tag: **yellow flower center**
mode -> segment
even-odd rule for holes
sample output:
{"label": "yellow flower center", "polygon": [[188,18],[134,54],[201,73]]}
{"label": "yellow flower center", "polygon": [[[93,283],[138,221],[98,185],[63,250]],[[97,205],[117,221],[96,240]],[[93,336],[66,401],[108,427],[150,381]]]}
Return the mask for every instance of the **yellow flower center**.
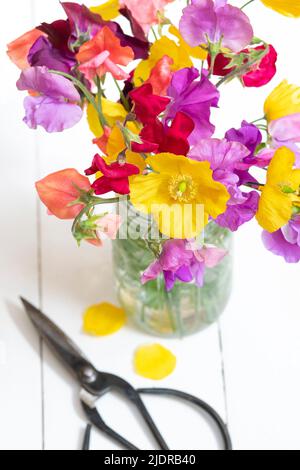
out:
{"label": "yellow flower center", "polygon": [[179,175],[174,178],[173,176],[169,182],[168,188],[170,196],[175,200],[184,203],[188,203],[194,200],[196,196],[197,192],[197,186],[193,180],[191,176],[183,175]]}

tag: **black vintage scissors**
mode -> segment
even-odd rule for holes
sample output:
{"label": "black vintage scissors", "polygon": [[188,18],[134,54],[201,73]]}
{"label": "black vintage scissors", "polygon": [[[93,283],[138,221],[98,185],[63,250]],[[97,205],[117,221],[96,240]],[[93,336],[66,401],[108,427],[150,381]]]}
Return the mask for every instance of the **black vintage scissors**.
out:
{"label": "black vintage scissors", "polygon": [[176,397],[191,403],[206,411],[216,424],[221,434],[225,450],[232,450],[231,440],[226,425],[216,411],[203,401],[193,396],[177,390],[161,388],[145,388],[136,390],[127,382],[118,376],[108,373],[100,372],[95,368],[66,334],[62,331],[45,315],[26,300],[21,297],[22,302],[29,317],[40,335],[47,343],[73,375],[79,384],[81,388],[80,398],[82,406],[90,424],[87,428],[84,441],[83,449],[88,451],[91,425],[95,426],[99,430],[107,435],[124,448],[130,450],[139,450],[136,446],[127,440],[111,428],[104,422],[96,408],[96,401],[105,394],[114,391],[119,392],[137,408],[154,437],[161,450],[169,450],[168,446],[165,441],[144,404],[140,396],[142,394],[162,395]]}

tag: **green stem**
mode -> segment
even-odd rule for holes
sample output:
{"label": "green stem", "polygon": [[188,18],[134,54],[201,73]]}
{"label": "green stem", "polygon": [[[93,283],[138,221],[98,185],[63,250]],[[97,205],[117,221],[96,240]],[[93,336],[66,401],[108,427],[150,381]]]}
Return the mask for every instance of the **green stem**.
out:
{"label": "green stem", "polygon": [[263,184],[251,182],[247,182],[242,185],[244,186],[249,187],[253,189],[257,189],[257,191],[259,187],[264,187],[265,185]]}
{"label": "green stem", "polygon": [[222,84],[231,79],[243,74],[247,72],[249,68],[259,62],[267,55],[269,51],[269,47],[268,46],[258,59],[257,58],[250,61],[234,70],[220,80],[216,85],[218,89]]}
{"label": "green stem", "polygon": [[120,97],[123,105],[128,112],[131,110],[129,103],[120,87],[118,81],[113,77],[115,84],[120,94]]}
{"label": "green stem", "polygon": [[249,0],[248,2],[241,7],[241,11],[242,10],[255,1],[256,0]]}
{"label": "green stem", "polygon": [[155,31],[153,26],[152,25],[151,30],[155,39],[156,42],[158,39],[158,37]]}
{"label": "green stem", "polygon": [[108,124],[104,116],[102,106],[102,100],[103,92],[100,79],[97,75],[96,81],[97,89],[98,90],[97,95],[98,96],[97,103],[98,109],[97,109],[99,117],[99,120],[103,128],[108,125]]}
{"label": "green stem", "polygon": [[69,74],[62,72],[54,70],[49,70],[50,73],[57,75],[62,76],[72,81],[82,92],[86,98],[91,104],[94,107],[98,114],[99,120],[103,128],[107,124],[105,119],[97,103],[93,94],[89,92],[89,91],[84,85],[81,81]]}
{"label": "green stem", "polygon": [[251,124],[254,124],[263,120],[265,120],[265,115],[264,117],[251,121]]}
{"label": "green stem", "polygon": [[103,199],[101,198],[93,197],[90,203],[84,207],[74,220],[72,227],[72,233],[75,239],[76,230],[78,222],[82,219],[82,217],[88,214],[90,210],[92,210],[95,206],[105,204],[111,204],[116,203],[120,201],[119,197]]}

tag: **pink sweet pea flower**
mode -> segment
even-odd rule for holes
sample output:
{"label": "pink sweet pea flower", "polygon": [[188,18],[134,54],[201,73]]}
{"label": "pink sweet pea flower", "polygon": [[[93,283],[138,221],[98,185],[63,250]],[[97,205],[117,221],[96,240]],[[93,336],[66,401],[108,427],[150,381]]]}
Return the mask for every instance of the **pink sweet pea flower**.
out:
{"label": "pink sweet pea flower", "polygon": [[95,238],[87,239],[85,241],[92,245],[100,248],[103,244],[102,238],[105,237],[111,240],[115,240],[118,232],[122,224],[122,220],[120,215],[116,214],[107,214],[102,217],[100,217],[96,223],[97,227],[98,227],[95,231]]}
{"label": "pink sweet pea flower", "polygon": [[264,166],[267,166],[274,155],[277,149],[284,146],[288,148],[294,152],[296,157],[296,162],[295,164],[297,168],[300,168],[300,150],[299,146],[300,140],[300,113],[289,115],[270,122],[268,127],[268,131],[271,138],[271,148],[265,149],[260,152],[259,156],[269,160],[266,161]]}
{"label": "pink sweet pea flower", "polygon": [[50,213],[61,219],[74,219],[80,213],[84,206],[84,204],[73,204],[80,196],[80,190],[88,192],[92,189],[88,178],[80,174],[74,169],[66,169],[61,171],[51,174],[36,183],[36,189],[41,200],[45,205]]}
{"label": "pink sweet pea flower", "polygon": [[121,7],[126,7],[131,13],[135,21],[140,25],[146,35],[149,31],[152,25],[159,23],[159,18],[158,13],[163,11],[166,5],[174,0],[120,0]]}
{"label": "pink sweet pea flower", "polygon": [[79,52],[76,56],[77,60],[82,64],[78,67],[88,80],[92,81],[96,76],[101,77],[106,73],[110,72],[116,80],[121,80],[129,78],[129,74],[120,68],[119,65],[127,66],[134,58],[134,54],[132,49],[128,46],[124,47],[122,46],[119,38],[106,26],[97,33],[95,37],[81,46]]}
{"label": "pink sweet pea flower", "polygon": [[99,228],[98,228],[97,232],[99,237],[103,234],[104,235],[109,239],[111,240],[115,240],[117,236],[117,234],[122,224],[122,220],[120,215],[116,214],[106,214],[106,215],[98,220],[97,224]]}

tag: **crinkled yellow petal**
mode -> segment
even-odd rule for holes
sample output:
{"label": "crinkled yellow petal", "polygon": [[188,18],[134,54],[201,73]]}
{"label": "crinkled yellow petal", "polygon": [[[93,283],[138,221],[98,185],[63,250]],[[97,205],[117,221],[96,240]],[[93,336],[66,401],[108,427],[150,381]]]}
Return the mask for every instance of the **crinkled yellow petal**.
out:
{"label": "crinkled yellow petal", "polygon": [[169,33],[179,39],[179,45],[185,49],[190,57],[191,57],[202,60],[206,60],[208,55],[208,52],[201,47],[192,47],[185,41],[180,32],[173,24],[169,29]]}
{"label": "crinkled yellow petal", "polygon": [[[103,113],[110,127],[113,127],[117,121],[123,122],[125,120],[127,113],[124,107],[119,103],[113,102],[107,99],[102,98],[102,105]],[[99,118],[97,112],[93,106],[90,103],[87,108],[87,117],[89,126],[91,130],[96,137],[101,137],[103,134],[103,129],[99,121]]]}
{"label": "crinkled yellow petal", "polygon": [[292,169],[295,163],[295,155],[289,148],[283,147],[276,151],[269,165],[267,175],[267,185],[277,185],[285,181],[287,186],[290,181],[293,173]]}
{"label": "crinkled yellow petal", "polygon": [[133,152],[129,150],[127,150],[126,153],[126,162],[134,165],[138,167],[139,168],[141,173],[145,170],[146,166],[146,162],[144,158],[138,153]]}
{"label": "crinkled yellow petal", "polygon": [[119,11],[120,7],[119,0],[108,0],[107,2],[101,5],[95,7],[91,7],[90,10],[94,13],[98,14],[99,15],[106,21],[112,20],[113,19],[119,16]]}
{"label": "crinkled yellow petal", "polygon": [[261,0],[264,5],[282,14],[283,15],[291,17],[299,17],[300,15],[300,1],[298,0]]}
{"label": "crinkled yellow petal", "polygon": [[[225,212],[230,195],[224,185],[213,180],[212,173],[208,162],[198,162],[185,157],[167,153],[147,157],[146,163],[155,171],[147,175],[141,175],[134,177],[130,180],[130,196],[132,204],[140,211],[146,213],[151,213],[158,225],[161,233],[171,238],[192,238],[200,234],[207,223],[210,215],[214,218]],[[175,180],[182,177],[192,180],[194,194],[188,203],[175,199],[170,188]]]}
{"label": "crinkled yellow petal", "polygon": [[295,162],[295,156],[293,152],[287,148],[284,147],[277,150],[269,166],[266,185],[262,188],[262,192],[256,217],[259,224],[266,230],[271,233],[275,232],[288,223],[292,215],[292,208],[294,195],[285,193],[281,190],[285,186],[297,190],[300,183],[300,170],[293,170],[293,166]]}
{"label": "crinkled yellow petal", "polygon": [[166,55],[173,59],[172,71],[176,71],[182,68],[191,67],[193,64],[187,51],[183,46],[178,46],[175,42],[168,38],[164,36],[158,40],[151,46],[150,50],[150,54],[148,59],[140,62],[135,71],[134,76],[134,82],[135,86],[140,86],[149,78],[151,71],[157,63],[162,57]]}
{"label": "crinkled yellow petal", "polygon": [[126,321],[126,316],[124,310],[113,305],[109,303],[99,303],[101,304],[94,305],[90,307],[85,311],[83,321],[83,329],[85,333],[95,336],[106,336],[115,333],[119,330],[125,325]]}
{"label": "crinkled yellow petal", "polygon": [[256,219],[261,227],[271,233],[275,232],[288,223],[292,215],[292,199],[282,192],[279,187],[266,186],[263,190],[261,196],[259,204],[258,211],[256,215]]}
{"label": "crinkled yellow petal", "polygon": [[292,114],[300,113],[300,89],[297,85],[289,84],[287,80],[284,80],[274,89],[268,97],[265,102],[264,109],[266,118],[269,122]]}
{"label": "crinkled yellow petal", "polygon": [[159,344],[151,344],[153,345],[148,345],[138,348],[136,352],[135,351],[134,364],[135,370],[137,374],[143,377],[154,380],[161,380],[167,377],[175,370],[176,366],[176,357],[167,349]]}
{"label": "crinkled yellow petal", "polygon": [[[106,153],[113,162],[118,156],[126,147],[125,139],[119,127],[117,125],[112,128],[106,148]],[[129,122],[126,127],[132,132],[137,135],[139,134],[140,130],[137,124],[133,122]]]}

